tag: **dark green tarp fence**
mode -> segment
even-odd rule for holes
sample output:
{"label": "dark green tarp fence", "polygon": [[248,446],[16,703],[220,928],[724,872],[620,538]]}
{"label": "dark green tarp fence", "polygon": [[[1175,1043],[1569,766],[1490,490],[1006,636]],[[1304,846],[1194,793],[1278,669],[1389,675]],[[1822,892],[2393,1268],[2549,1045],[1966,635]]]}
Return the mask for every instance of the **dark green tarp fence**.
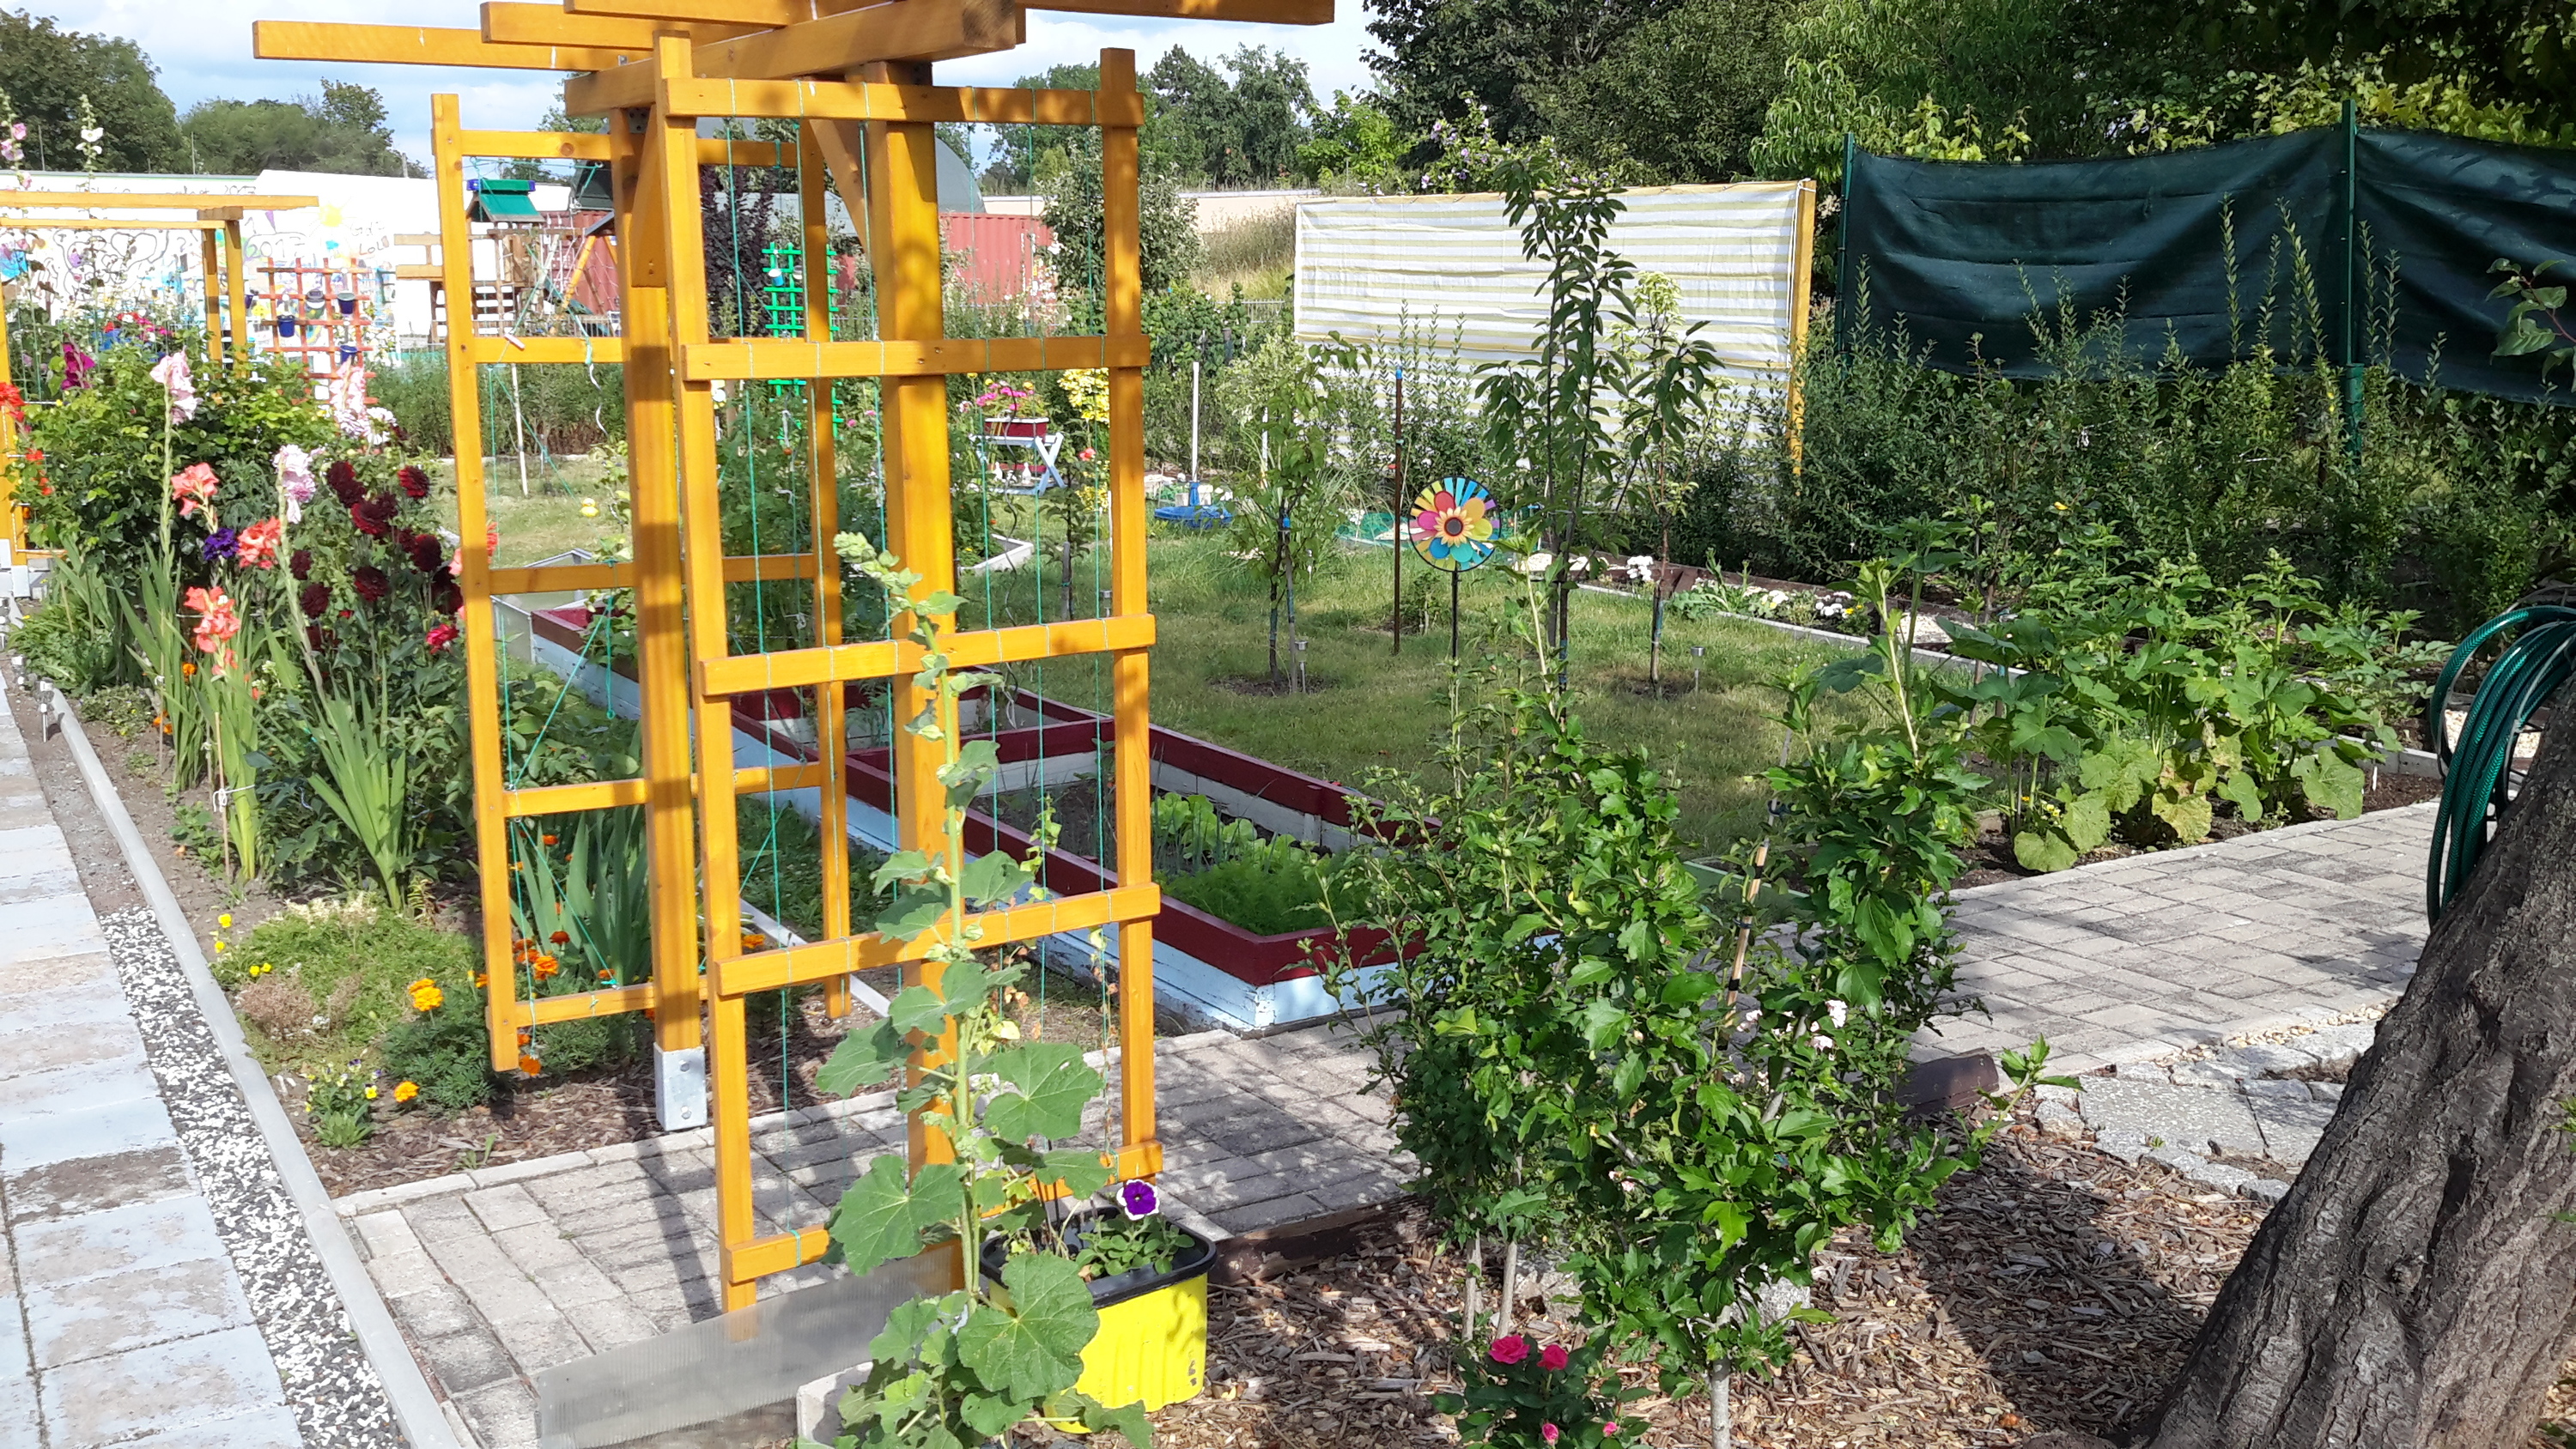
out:
{"label": "dark green tarp fence", "polygon": [[2033,313],[2085,323],[2116,315],[2118,346],[2149,362],[2175,347],[2191,362],[2212,367],[2247,357],[2267,341],[2279,355],[2349,364],[2388,361],[2401,376],[2467,391],[2562,404],[2572,402],[2565,368],[2544,388],[2539,358],[2490,355],[2509,303],[2490,299],[2492,262],[2566,259],[2551,280],[2576,271],[2576,152],[2497,145],[2432,134],[2344,126],[2151,157],[2006,165],[1923,162],[1858,153],[1849,157],[1839,272],[1848,305],[1836,335],[1848,346],[1859,328],[1896,329],[1934,365],[1960,371],[1983,363],[2020,377],[2052,371]]}

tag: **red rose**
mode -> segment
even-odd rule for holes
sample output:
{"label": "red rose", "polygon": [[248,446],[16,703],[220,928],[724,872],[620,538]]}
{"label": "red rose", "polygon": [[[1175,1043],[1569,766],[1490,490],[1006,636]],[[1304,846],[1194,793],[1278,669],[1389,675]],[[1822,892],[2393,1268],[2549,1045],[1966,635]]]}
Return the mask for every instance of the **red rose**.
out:
{"label": "red rose", "polygon": [[425,499],[430,491],[430,480],[425,471],[416,466],[407,465],[399,470],[397,477],[400,486],[404,493],[414,500]]}
{"label": "red rose", "polygon": [[371,565],[363,565],[353,571],[352,579],[355,590],[362,600],[370,604],[381,603],[390,594],[390,580],[384,572]]}
{"label": "red rose", "polygon": [[1526,1359],[1529,1353],[1529,1342],[1520,1335],[1509,1335],[1495,1340],[1489,1351],[1489,1357],[1496,1363],[1508,1366],[1518,1364]]}
{"label": "red rose", "polygon": [[1566,1348],[1561,1345],[1552,1344],[1545,1347],[1540,1354],[1540,1363],[1542,1368],[1551,1372],[1564,1369],[1567,1365],[1570,1357]]}

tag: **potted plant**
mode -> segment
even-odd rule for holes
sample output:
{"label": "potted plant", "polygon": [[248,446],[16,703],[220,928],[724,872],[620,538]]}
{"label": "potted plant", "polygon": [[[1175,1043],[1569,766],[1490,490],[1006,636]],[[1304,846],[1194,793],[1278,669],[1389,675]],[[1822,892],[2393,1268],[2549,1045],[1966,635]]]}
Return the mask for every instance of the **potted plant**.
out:
{"label": "potted plant", "polygon": [[1203,1387],[1206,1350],[1207,1276],[1215,1254],[1212,1243],[1161,1213],[1159,1196],[1153,1185],[1140,1179],[1120,1184],[1115,1205],[1096,1206],[1014,1238],[988,1237],[982,1252],[981,1270],[988,1282],[999,1285],[1013,1256],[1053,1252],[1069,1258],[1087,1285],[1100,1325],[1082,1355],[1083,1371],[1075,1390],[1108,1405],[1137,1405],[1149,1412],[1194,1397]]}

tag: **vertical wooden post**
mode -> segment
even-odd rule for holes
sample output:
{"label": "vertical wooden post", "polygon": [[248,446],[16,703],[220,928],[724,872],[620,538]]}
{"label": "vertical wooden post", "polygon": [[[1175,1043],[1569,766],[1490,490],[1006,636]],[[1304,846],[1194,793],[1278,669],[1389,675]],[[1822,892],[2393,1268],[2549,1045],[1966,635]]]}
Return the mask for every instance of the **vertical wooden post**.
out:
{"label": "vertical wooden post", "polygon": [[[713,385],[674,377],[681,553],[686,579],[688,657],[697,767],[699,838],[708,968],[713,971],[742,954],[739,850],[730,701],[703,693],[704,666],[729,654]],[[745,1002],[716,992],[709,1000],[708,1076],[712,1096],[723,1308],[748,1307],[756,1297],[756,1280],[734,1262],[737,1249],[755,1234],[750,1158]],[[698,199],[695,117],[671,115],[658,99],[652,112],[652,164],[662,205],[661,241],[670,307],[669,344],[674,350],[709,340],[704,227]],[[664,76],[693,75],[691,46],[685,35],[658,36],[654,63]],[[638,475],[638,491],[661,484]]]}
{"label": "vertical wooden post", "polygon": [[[0,537],[9,543],[15,564],[15,551],[27,546],[26,505],[14,497],[14,486],[7,494],[0,494]],[[15,419],[8,409],[0,407],[0,462],[13,464],[18,460],[20,447]],[[0,386],[12,385],[13,381],[8,343],[5,302],[0,300]]]}
{"label": "vertical wooden post", "polygon": [[226,289],[232,343],[229,355],[246,362],[251,355],[248,321],[245,264],[242,224],[238,219],[224,222],[226,270]]}
{"label": "vertical wooden post", "polygon": [[[499,679],[494,611],[489,589],[488,523],[476,368],[471,325],[448,328],[446,347],[455,466],[462,607],[459,622],[466,654],[470,771],[474,789],[477,861],[481,901],[482,954],[487,974],[486,1013],[491,1065],[495,1071],[514,1071],[518,1065],[515,963],[510,948],[512,883],[498,699]],[[433,168],[442,241],[442,265],[448,286],[470,291],[471,281],[458,96],[446,93],[432,97]],[[233,296],[242,295],[237,253],[229,249]]]}
{"label": "vertical wooden post", "polygon": [[[1147,613],[1142,367],[1109,368],[1109,467],[1112,609],[1119,617]],[[1129,649],[1113,657],[1115,851],[1117,880],[1122,887],[1152,882],[1151,771],[1147,652]],[[1119,1018],[1122,1149],[1146,1148],[1147,1171],[1155,1164],[1153,935],[1150,921],[1136,921],[1119,926]],[[1142,336],[1138,132],[1132,127],[1104,127],[1102,137],[1104,200],[1104,331],[1114,356],[1120,339]],[[1099,86],[1103,96],[1137,90],[1134,51],[1105,49],[1099,55]]]}
{"label": "vertical wooden post", "polygon": [[[846,717],[847,684],[836,679],[816,686],[816,751],[824,769],[820,805],[820,858],[823,938],[835,940],[849,936],[853,929],[846,886],[849,870]],[[814,642],[825,647],[842,642],[842,569],[832,544],[839,525],[837,471],[833,421],[834,379],[816,378],[806,384],[813,552],[816,560]],[[798,169],[805,296],[804,334],[810,339],[831,340],[830,258],[826,203],[830,182],[819,142],[810,123],[799,127]],[[833,978],[826,990],[827,1011],[836,1018],[849,1013],[851,997],[846,976]]]}
{"label": "vertical wooden post", "polygon": [[[936,340],[944,334],[936,172],[937,140],[929,122],[869,122],[864,130],[867,239],[876,286],[879,337],[892,340]],[[917,594],[954,588],[946,378],[928,375],[883,378],[881,406],[888,546],[920,580]],[[900,847],[936,855],[947,850],[940,750],[899,728],[934,703],[905,674],[893,679],[895,804]],[[953,1160],[953,1145],[915,1114],[908,1129],[910,1161],[915,1165]],[[871,64],[856,80],[929,85],[930,66]],[[917,1055],[911,1073],[955,1054],[954,1023],[940,1039]],[[939,985],[939,965],[922,960],[904,967],[906,984]],[[898,638],[914,627],[907,613],[892,623]],[[940,721],[953,733],[954,717]]]}
{"label": "vertical wooden post", "polygon": [[200,231],[208,357],[210,362],[220,362],[226,355],[222,327],[222,312],[217,237],[212,227]]}
{"label": "vertical wooden post", "polygon": [[[641,109],[610,115],[611,176],[619,239],[620,308],[629,450],[631,551],[635,566],[642,773],[646,783],[646,835],[658,1117],[666,1131],[697,1126],[707,1121],[703,1047],[699,963],[697,846],[690,769],[691,674],[685,616],[672,350],[673,311],[665,216],[673,208],[661,155],[661,127]],[[697,197],[693,150],[683,206],[694,214]],[[711,937],[725,924],[709,916]]]}
{"label": "vertical wooden post", "polygon": [[1794,471],[1802,468],[1804,397],[1801,377],[1810,326],[1810,300],[1817,204],[1816,183],[1811,179],[1799,182],[1793,240],[1793,250],[1787,294],[1790,343],[1787,388],[1787,409],[1790,453]]}

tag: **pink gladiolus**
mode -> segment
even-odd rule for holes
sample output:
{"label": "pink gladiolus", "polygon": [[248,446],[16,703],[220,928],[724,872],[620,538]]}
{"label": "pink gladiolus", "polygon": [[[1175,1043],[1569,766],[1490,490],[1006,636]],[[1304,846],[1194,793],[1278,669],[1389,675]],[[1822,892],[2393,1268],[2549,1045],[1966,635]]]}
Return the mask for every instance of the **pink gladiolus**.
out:
{"label": "pink gladiolus", "polygon": [[172,479],[173,497],[181,503],[182,517],[193,517],[202,506],[212,518],[212,504],[217,492],[218,480],[210,466],[201,462],[189,466]]}
{"label": "pink gladiolus", "polygon": [[290,443],[283,446],[273,455],[272,461],[278,477],[280,493],[284,504],[284,520],[290,524],[300,522],[300,507],[314,496],[316,489],[309,454],[299,446]]}
{"label": "pink gladiolus", "polygon": [[224,663],[229,663],[230,654],[228,643],[239,631],[240,623],[232,602],[223,590],[197,587],[188,590],[184,599],[185,607],[201,616],[193,634],[193,641],[200,652],[224,655]]}
{"label": "pink gladiolus", "polygon": [[283,520],[274,517],[240,530],[236,543],[236,559],[244,566],[266,569],[276,567],[283,534]]}

